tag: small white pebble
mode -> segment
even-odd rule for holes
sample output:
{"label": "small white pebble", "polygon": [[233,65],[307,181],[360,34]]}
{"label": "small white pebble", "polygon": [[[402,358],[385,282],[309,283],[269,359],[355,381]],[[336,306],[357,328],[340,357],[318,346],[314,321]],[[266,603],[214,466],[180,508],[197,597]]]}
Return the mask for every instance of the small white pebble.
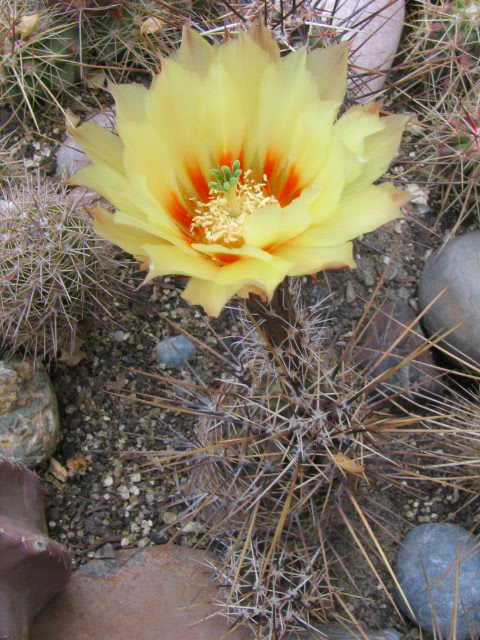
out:
{"label": "small white pebble", "polygon": [[105,487],[109,487],[113,485],[113,480],[112,476],[108,475],[104,480],[103,483]]}
{"label": "small white pebble", "polygon": [[127,486],[123,485],[119,488],[118,492],[120,496],[123,500],[128,500],[130,496],[130,492]]}

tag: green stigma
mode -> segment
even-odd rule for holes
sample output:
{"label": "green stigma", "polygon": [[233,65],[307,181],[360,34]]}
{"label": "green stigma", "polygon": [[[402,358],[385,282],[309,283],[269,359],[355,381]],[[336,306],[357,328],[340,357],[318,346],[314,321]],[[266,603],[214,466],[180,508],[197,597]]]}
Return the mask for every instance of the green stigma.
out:
{"label": "green stigma", "polygon": [[242,173],[240,166],[240,160],[235,160],[231,169],[225,165],[221,166],[221,170],[214,169],[210,170],[216,181],[208,182],[208,186],[214,191],[220,193],[228,193],[231,188],[235,187]]}

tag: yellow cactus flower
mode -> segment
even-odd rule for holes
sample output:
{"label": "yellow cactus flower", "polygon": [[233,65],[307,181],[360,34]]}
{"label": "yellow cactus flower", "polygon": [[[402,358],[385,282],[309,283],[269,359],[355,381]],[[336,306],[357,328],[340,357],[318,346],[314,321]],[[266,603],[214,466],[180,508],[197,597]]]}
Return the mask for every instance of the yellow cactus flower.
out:
{"label": "yellow cactus flower", "polygon": [[372,185],[387,169],[399,145],[406,118],[394,115],[380,118],[378,103],[353,107],[336,119],[346,91],[348,50],[345,44],[309,52],[304,48],[280,58],[279,48],[268,30],[260,25],[219,46],[213,46],[191,28],[185,29],[180,50],[162,63],[162,70],[148,89],[138,83],[110,87],[116,103],[116,135],[92,123],[83,124],[72,133],[93,163],[77,172],[71,182],[97,191],[115,206],[114,214],[98,206],[91,212],[97,232],[141,260],[149,270],[147,280],[169,274],[190,276],[182,297],[200,306],[215,317],[234,294],[247,298],[251,292],[270,300],[278,284],[287,276],[313,274],[328,268],[354,267],[351,240],[401,215],[400,208],[409,198],[389,184]]}

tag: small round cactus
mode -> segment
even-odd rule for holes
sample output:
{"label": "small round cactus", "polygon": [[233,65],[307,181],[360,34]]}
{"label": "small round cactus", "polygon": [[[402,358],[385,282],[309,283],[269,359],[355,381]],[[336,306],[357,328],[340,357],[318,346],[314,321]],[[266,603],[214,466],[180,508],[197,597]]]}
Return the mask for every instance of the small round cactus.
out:
{"label": "small round cactus", "polygon": [[32,104],[40,101],[57,103],[58,95],[69,91],[80,77],[78,25],[58,8],[45,8],[40,1],[32,4],[8,2],[0,13],[0,99],[18,104],[23,102],[32,110]]}
{"label": "small round cactus", "polygon": [[27,176],[22,181],[6,179],[0,190],[0,344],[6,351],[13,352],[22,347],[34,357],[54,357],[59,347],[71,353],[74,349],[79,320],[91,317],[111,293],[114,282],[112,248],[94,234],[88,216],[79,205],[78,199],[68,195],[65,188],[41,183],[39,175],[33,177]]}
{"label": "small round cactus", "polygon": [[166,52],[163,37],[164,29],[168,30],[169,14],[160,4],[147,0],[132,0],[112,3],[106,8],[92,6],[85,12],[84,29],[84,38],[82,49],[85,59],[96,68],[100,66],[115,74],[123,74],[131,70],[152,71],[158,69],[161,51]]}

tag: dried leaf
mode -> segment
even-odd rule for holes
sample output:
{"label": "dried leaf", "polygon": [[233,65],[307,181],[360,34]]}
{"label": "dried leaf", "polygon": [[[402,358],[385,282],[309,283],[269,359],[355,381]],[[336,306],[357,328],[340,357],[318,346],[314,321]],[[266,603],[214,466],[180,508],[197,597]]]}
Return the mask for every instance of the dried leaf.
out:
{"label": "dried leaf", "polygon": [[81,116],[76,115],[68,106],[65,112],[65,124],[67,128],[70,127],[74,127],[74,128],[78,126],[81,120]]}
{"label": "dried leaf", "polygon": [[338,453],[333,456],[335,462],[341,471],[355,475],[359,475],[365,473],[365,467],[354,460],[353,460],[342,453]]}
{"label": "dried leaf", "polygon": [[90,89],[104,89],[107,81],[107,77],[104,71],[98,71],[91,74],[87,74],[84,79],[86,86]]}
{"label": "dried leaf", "polygon": [[78,457],[74,457],[67,459],[66,464],[68,474],[70,478],[77,476],[81,476],[85,475],[88,465],[85,459]]}
{"label": "dried leaf", "polygon": [[68,348],[64,346],[61,346],[60,351],[60,355],[57,361],[64,362],[69,366],[76,366],[82,361],[86,354],[80,349],[84,341],[75,338],[75,342],[72,349]]}
{"label": "dried leaf", "polygon": [[36,27],[39,19],[39,13],[34,13],[36,14],[25,15],[21,17],[17,30],[23,39],[25,39],[32,34]]}
{"label": "dried leaf", "polygon": [[162,21],[158,18],[154,17],[148,17],[143,23],[141,27],[140,32],[141,37],[143,37],[147,34],[153,34],[158,31],[163,29],[163,25]]}
{"label": "dried leaf", "polygon": [[57,460],[52,457],[49,462],[49,467],[48,471],[58,480],[64,484],[68,479],[69,475],[66,469]]}

